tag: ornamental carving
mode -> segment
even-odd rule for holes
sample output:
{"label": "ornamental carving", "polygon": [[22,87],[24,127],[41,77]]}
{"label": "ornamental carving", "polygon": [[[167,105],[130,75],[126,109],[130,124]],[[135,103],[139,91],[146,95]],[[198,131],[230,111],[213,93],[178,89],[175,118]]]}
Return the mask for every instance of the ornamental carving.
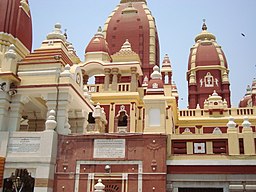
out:
{"label": "ornamental carving", "polygon": [[214,77],[209,71],[205,76],[205,77],[200,79],[200,87],[212,87],[217,86],[218,88],[219,84],[219,80],[216,78],[214,78]]}

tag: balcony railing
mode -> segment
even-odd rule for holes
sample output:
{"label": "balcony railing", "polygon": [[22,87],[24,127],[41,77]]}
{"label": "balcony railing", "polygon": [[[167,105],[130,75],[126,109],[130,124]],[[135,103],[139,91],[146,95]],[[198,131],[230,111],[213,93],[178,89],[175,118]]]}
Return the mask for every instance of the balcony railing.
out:
{"label": "balcony railing", "polygon": [[[100,92],[104,92],[104,84],[89,84],[88,86],[87,84],[89,92],[94,93]],[[120,92],[129,92],[130,90],[131,84],[129,83],[118,83],[117,86],[117,91]],[[112,90],[110,89],[111,87],[111,83],[109,86],[109,90]]]}
{"label": "balcony railing", "polygon": [[[247,116],[256,115],[256,112],[254,108],[230,108],[226,110],[228,111],[224,111],[224,115],[234,116],[241,115]],[[187,110],[180,110],[179,113],[179,117],[200,117],[207,116],[210,114],[206,112],[205,109],[189,109]]]}

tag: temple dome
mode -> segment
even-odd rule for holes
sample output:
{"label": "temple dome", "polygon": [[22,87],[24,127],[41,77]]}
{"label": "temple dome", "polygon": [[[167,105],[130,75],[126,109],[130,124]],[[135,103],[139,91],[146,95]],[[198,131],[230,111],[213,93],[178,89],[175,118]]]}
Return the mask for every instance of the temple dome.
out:
{"label": "temple dome", "polygon": [[119,51],[126,39],[128,39],[132,46],[134,52],[138,54],[140,58],[142,65],[142,69],[145,76],[150,76],[154,65],[159,65],[159,47],[158,36],[154,18],[151,13],[146,4],[146,1],[132,0],[122,0],[117,7],[111,14],[108,18],[105,24],[103,32],[109,45],[110,54],[112,55]]}
{"label": "temple dome", "polygon": [[250,86],[251,85],[248,85],[246,90],[246,94],[244,96],[240,101],[239,103],[239,107],[252,107],[252,90]]}
{"label": "temple dome", "polygon": [[200,108],[203,108],[204,102],[208,97],[214,90],[224,99],[227,101],[229,108],[230,106],[230,85],[228,76],[229,72],[227,61],[224,53],[221,47],[216,41],[216,37],[211,33],[207,31],[207,27],[204,19],[201,33],[198,34],[195,39],[195,43],[190,50],[188,65],[187,77],[189,93],[188,97],[189,101],[189,108],[195,109],[199,103]]}
{"label": "temple dome", "polygon": [[92,52],[104,52],[109,53],[109,50],[108,45],[106,41],[102,32],[102,30],[100,26],[98,30],[98,31],[94,36],[88,45],[85,50],[85,53]]}
{"label": "temple dome", "polygon": [[195,45],[191,48],[190,57],[189,55],[188,69],[194,68],[200,66],[214,66],[219,65],[228,68],[227,61],[224,53],[220,46],[218,45],[216,41],[216,37],[211,33],[207,31],[207,27],[204,21],[202,29],[202,32],[196,36],[195,41]]}
{"label": "temple dome", "polygon": [[27,0],[0,0],[0,33],[5,33],[11,35],[15,38],[19,39],[28,50],[31,51],[32,45],[32,23],[29,5]]}

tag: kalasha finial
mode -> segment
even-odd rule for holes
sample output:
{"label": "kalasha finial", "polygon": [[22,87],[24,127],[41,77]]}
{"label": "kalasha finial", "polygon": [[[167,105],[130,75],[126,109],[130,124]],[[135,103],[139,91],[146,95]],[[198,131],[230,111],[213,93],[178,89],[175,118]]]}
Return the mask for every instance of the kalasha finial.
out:
{"label": "kalasha finial", "polygon": [[98,32],[102,32],[102,29],[100,25],[98,28]]}
{"label": "kalasha finial", "polygon": [[68,29],[64,29],[64,35],[66,38],[67,39],[68,39],[67,30]]}
{"label": "kalasha finial", "polygon": [[202,29],[203,31],[207,30],[207,27],[205,21],[206,23],[206,19],[203,19],[203,24]]}

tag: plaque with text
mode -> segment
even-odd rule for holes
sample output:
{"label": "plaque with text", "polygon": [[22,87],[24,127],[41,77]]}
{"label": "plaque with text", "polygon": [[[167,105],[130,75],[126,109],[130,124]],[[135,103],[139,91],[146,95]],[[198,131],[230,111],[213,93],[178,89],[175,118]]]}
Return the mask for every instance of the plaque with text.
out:
{"label": "plaque with text", "polygon": [[8,146],[8,152],[13,153],[31,153],[38,152],[40,148],[40,137],[15,137],[11,138],[10,138]]}
{"label": "plaque with text", "polygon": [[96,158],[107,158],[111,159],[116,158],[125,158],[125,139],[95,139],[94,142],[94,150],[93,157]]}

